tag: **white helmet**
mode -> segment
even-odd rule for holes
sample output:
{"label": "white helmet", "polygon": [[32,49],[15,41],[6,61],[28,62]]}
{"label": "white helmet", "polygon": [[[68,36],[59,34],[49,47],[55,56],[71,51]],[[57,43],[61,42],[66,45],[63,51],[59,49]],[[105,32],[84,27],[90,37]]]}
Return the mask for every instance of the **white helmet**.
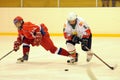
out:
{"label": "white helmet", "polygon": [[69,13],[69,14],[67,18],[68,21],[71,21],[76,19],[77,18],[77,14],[73,12]]}

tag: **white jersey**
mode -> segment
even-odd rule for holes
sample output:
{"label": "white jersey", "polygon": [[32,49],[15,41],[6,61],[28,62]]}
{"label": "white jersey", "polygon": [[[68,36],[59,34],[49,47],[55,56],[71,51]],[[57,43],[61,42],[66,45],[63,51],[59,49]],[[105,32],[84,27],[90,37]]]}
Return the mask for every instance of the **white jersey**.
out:
{"label": "white jersey", "polygon": [[77,18],[77,22],[74,29],[73,28],[69,23],[67,20],[64,26],[64,36],[66,39],[70,39],[71,36],[74,35],[78,36],[80,38],[86,38],[90,36],[91,32],[89,27],[86,23],[82,18]]}

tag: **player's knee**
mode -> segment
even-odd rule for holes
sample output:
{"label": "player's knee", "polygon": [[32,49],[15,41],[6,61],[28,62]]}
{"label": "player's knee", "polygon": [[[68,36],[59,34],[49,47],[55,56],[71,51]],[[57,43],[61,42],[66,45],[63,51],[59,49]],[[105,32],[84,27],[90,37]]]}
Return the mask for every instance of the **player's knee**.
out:
{"label": "player's knee", "polygon": [[30,47],[30,45],[26,43],[23,43],[23,47]]}
{"label": "player's knee", "polygon": [[68,51],[72,51],[75,50],[75,45],[71,43],[67,43],[67,45],[66,43]]}
{"label": "player's knee", "polygon": [[57,47],[54,47],[50,49],[50,51],[52,54],[56,54],[55,53],[57,49]]}

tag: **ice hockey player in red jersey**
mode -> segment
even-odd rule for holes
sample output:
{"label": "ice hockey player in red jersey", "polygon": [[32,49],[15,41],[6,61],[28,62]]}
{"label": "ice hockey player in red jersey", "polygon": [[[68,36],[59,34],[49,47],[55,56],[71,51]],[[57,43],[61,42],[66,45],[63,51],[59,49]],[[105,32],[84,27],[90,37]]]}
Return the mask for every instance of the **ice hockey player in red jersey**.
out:
{"label": "ice hockey player in red jersey", "polygon": [[14,19],[14,23],[15,25],[18,30],[18,35],[17,39],[14,43],[14,49],[15,51],[19,50],[20,45],[23,45],[23,55],[22,57],[17,59],[18,62],[22,62],[27,61],[29,57],[30,45],[31,44],[33,46],[39,46],[41,45],[45,50],[49,51],[54,54],[56,53],[57,54],[65,56],[69,56],[70,55],[69,52],[68,53],[65,49],[61,48],[57,48],[54,44],[50,38],[47,27],[46,28],[45,24],[40,24],[39,26],[34,24],[30,22],[24,22],[23,18],[19,16],[18,16]]}
{"label": "ice hockey player in red jersey", "polygon": [[[68,14],[70,15],[68,15],[66,23],[64,24],[64,28],[63,30],[64,36],[66,40],[66,42],[67,48],[72,57],[72,58],[74,57],[78,57],[78,53],[76,53],[76,51],[75,44],[79,44],[81,43],[82,50],[86,51],[87,55],[87,59],[86,60],[88,63],[91,59],[93,55],[91,51],[92,34],[90,29],[89,27],[84,20],[80,17],[78,17],[76,13],[72,12],[70,13]],[[75,59],[71,59],[69,60],[67,61],[70,62],[74,60]],[[74,61],[76,62],[79,60],[77,59]]]}

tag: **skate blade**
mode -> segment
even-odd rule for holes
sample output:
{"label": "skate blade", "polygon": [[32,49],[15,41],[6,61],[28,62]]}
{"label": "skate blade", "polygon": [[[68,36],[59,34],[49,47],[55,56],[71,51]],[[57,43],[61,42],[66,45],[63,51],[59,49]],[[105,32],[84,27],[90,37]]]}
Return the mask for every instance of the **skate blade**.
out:
{"label": "skate blade", "polygon": [[73,65],[77,64],[78,63],[72,60],[71,62],[71,60],[67,60],[67,64],[72,65]]}
{"label": "skate blade", "polygon": [[20,61],[15,62],[17,63],[26,63],[27,61],[28,60],[24,60]]}
{"label": "skate blade", "polygon": [[77,65],[77,62],[73,62],[75,63],[66,63],[69,65]]}
{"label": "skate blade", "polygon": [[15,63],[24,63],[24,61],[18,61]]}

